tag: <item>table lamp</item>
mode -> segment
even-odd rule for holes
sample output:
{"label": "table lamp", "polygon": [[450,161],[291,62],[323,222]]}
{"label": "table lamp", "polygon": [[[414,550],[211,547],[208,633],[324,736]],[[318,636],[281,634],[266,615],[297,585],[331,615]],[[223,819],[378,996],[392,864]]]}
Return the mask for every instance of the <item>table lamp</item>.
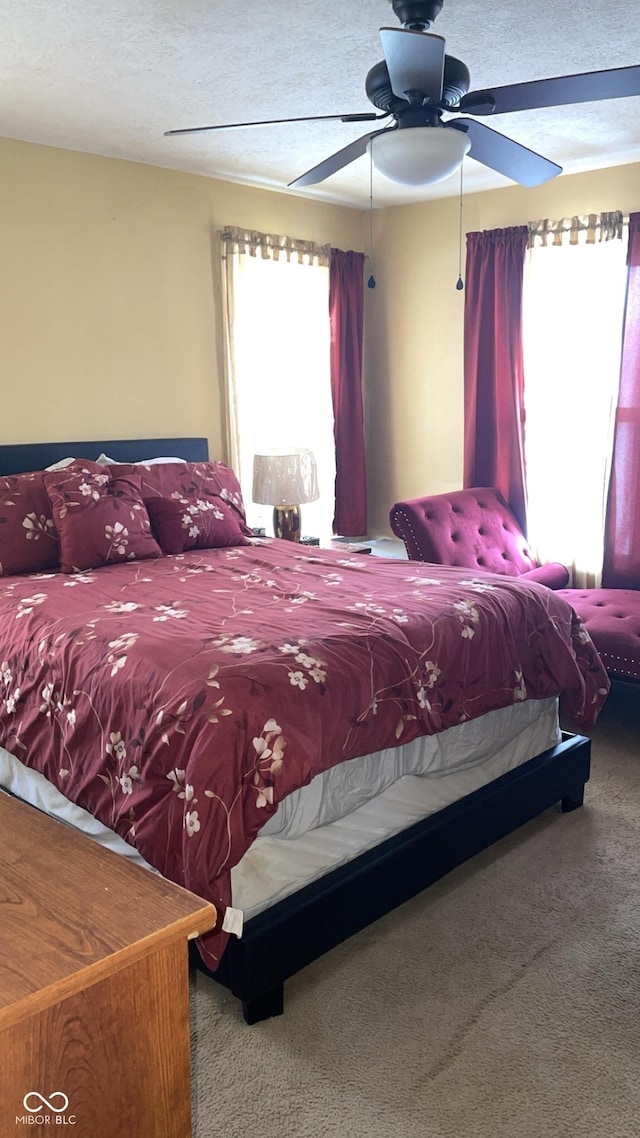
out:
{"label": "table lamp", "polygon": [[253,465],[253,501],[259,504],[265,504],[274,506],[273,519],[274,536],[299,542],[301,533],[301,516],[300,505],[317,500],[319,496],[315,458],[311,450],[291,447],[268,450],[255,454]]}

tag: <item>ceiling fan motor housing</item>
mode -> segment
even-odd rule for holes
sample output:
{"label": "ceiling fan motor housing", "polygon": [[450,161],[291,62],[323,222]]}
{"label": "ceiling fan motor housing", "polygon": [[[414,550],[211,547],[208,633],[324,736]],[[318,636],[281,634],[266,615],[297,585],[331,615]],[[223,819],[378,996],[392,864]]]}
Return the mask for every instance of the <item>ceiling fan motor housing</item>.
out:
{"label": "ceiling fan motor housing", "polygon": [[445,58],[443,88],[441,103],[448,107],[457,106],[460,101],[469,91],[471,79],[468,68],[461,60],[447,54]]}
{"label": "ceiling fan motor housing", "polygon": [[371,68],[366,77],[365,88],[367,96],[374,105],[386,114],[396,114],[407,108],[408,104],[406,100],[395,95],[393,91],[386,62],[382,60]]}
{"label": "ceiling fan motor housing", "polygon": [[420,31],[430,27],[443,8],[443,0],[392,0],[393,11],[403,26],[408,29]]}
{"label": "ceiling fan motor housing", "polygon": [[[408,101],[395,95],[393,91],[386,62],[382,60],[371,68],[367,75],[365,87],[367,96],[373,105],[385,113],[401,116],[409,110]],[[469,90],[470,84],[470,74],[465,64],[453,56],[445,55],[444,75],[442,95],[438,105],[444,108],[455,107]]]}

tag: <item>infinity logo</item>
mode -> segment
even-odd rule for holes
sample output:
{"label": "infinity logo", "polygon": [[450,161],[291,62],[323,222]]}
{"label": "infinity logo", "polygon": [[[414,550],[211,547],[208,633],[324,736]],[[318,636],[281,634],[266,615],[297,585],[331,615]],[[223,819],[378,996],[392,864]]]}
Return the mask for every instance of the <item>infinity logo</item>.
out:
{"label": "infinity logo", "polygon": [[[69,1104],[69,1098],[62,1092],[55,1092],[51,1093],[49,1101],[38,1092],[27,1092],[23,1099],[24,1108],[31,1113],[34,1114],[41,1110],[43,1106],[56,1113],[63,1113],[67,1108]],[[54,1106],[52,1099],[62,1100],[63,1106]],[[36,1106],[30,1105],[29,1100],[39,1100],[39,1105]]]}

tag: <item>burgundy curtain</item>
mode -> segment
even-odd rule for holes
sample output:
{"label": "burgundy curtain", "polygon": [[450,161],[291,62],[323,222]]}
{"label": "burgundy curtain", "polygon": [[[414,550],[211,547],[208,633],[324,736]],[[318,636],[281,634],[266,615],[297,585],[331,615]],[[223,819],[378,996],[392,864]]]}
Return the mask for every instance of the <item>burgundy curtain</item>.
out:
{"label": "burgundy curtain", "polygon": [[603,583],[606,587],[638,589],[640,585],[640,213],[632,213],[629,222],[628,276],[623,337],[620,389],[616,416],[613,457],[606,530]]}
{"label": "burgundy curtain", "polygon": [[349,536],[361,536],[367,533],[367,500],[362,381],[362,357],[364,302],[364,253],[350,251],[346,252],[331,248],[329,302],[331,337],[330,356],[336,462],[334,533]]}
{"label": "burgundy curtain", "polygon": [[524,530],[526,526],[526,506],[524,464],[524,422],[522,326],[522,299],[525,257],[528,239],[527,226],[468,233],[465,286],[464,347],[464,487],[493,486],[502,492]]}

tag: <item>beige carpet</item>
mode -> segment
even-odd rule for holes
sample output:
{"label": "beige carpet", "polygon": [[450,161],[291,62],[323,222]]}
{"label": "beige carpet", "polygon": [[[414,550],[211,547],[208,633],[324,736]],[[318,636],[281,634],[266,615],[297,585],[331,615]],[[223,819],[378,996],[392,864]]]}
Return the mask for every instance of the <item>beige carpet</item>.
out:
{"label": "beige carpet", "polygon": [[531,1138],[639,1138],[640,1127],[640,693],[614,692],[592,734],[592,773],[584,808],[566,816],[550,811],[291,979],[285,987],[285,1015],[248,1028],[235,1000],[212,981],[198,975],[193,1002],[195,1138]]}

